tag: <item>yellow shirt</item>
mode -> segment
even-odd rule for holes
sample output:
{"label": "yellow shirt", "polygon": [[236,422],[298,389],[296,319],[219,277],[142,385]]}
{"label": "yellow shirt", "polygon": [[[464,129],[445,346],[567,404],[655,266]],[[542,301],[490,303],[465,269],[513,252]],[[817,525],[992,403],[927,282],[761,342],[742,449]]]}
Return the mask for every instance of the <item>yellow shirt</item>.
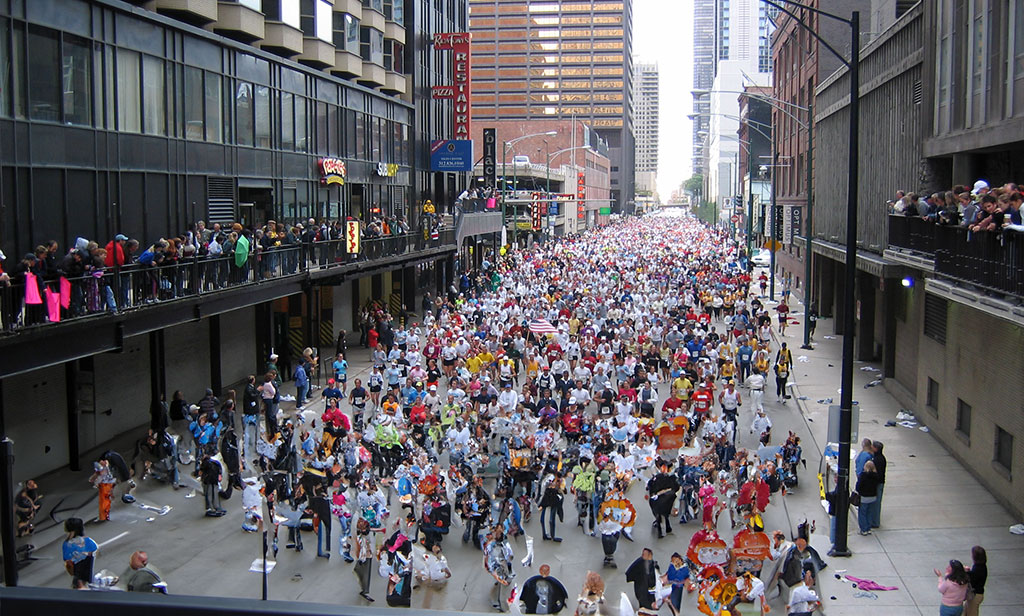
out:
{"label": "yellow shirt", "polygon": [[478,357],[481,361],[489,365],[493,364],[495,360],[493,354],[488,351],[479,354]]}
{"label": "yellow shirt", "polygon": [[576,318],[569,319],[569,330],[570,334],[574,335],[578,333],[580,325],[580,321]]}
{"label": "yellow shirt", "polygon": [[536,360],[530,360],[526,362],[526,373],[529,378],[536,378],[538,374],[539,370],[539,362]]}
{"label": "yellow shirt", "polygon": [[467,369],[472,374],[476,374],[481,370],[482,361],[479,356],[470,356],[465,360],[465,365]]}
{"label": "yellow shirt", "polygon": [[720,371],[722,377],[727,378],[734,376],[735,372],[735,368],[733,363],[730,361],[725,363],[721,367]]}
{"label": "yellow shirt", "polygon": [[680,376],[675,379],[672,385],[674,394],[682,400],[688,400],[689,396],[689,392],[693,387],[689,379],[684,376]]}

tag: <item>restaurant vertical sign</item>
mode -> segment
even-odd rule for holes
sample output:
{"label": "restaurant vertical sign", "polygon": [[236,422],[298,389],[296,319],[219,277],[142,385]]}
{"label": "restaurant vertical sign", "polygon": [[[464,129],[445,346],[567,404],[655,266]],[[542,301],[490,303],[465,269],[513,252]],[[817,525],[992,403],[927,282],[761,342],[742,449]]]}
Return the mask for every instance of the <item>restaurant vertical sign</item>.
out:
{"label": "restaurant vertical sign", "polygon": [[454,128],[452,138],[456,140],[470,140],[471,120],[470,49],[471,37],[470,33],[438,33],[433,35],[433,45],[436,50],[452,50],[453,85],[447,86],[432,86],[432,99],[453,99],[453,124]]}

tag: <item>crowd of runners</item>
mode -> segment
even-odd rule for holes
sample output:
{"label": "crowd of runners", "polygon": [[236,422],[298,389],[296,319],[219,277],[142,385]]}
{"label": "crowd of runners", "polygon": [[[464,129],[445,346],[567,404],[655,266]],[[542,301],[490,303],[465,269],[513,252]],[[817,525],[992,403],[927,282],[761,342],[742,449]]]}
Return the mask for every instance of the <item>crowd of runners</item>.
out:
{"label": "crowd of runners", "polygon": [[[687,523],[691,533],[662,572],[647,549],[623,571],[634,588],[635,609],[654,611],[665,604],[676,615],[690,592],[703,614],[767,613],[767,601],[780,591],[790,614],[810,613],[818,606],[817,575],[826,564],[808,544],[811,524],[795,521],[796,533],[765,531],[762,514],[798,485],[803,451],[797,434],[776,434],[763,402],[766,393],[785,403],[794,359],[778,332],[790,316],[786,300],[770,308],[752,286],[742,251],[726,229],[713,229],[690,217],[644,217],[504,255],[478,276],[466,277],[403,324],[382,310],[367,316],[373,365],[368,375],[351,379],[344,352],[322,363],[311,348],[294,362],[295,409],[281,410],[283,386],[274,355],[265,374],[252,377],[241,396],[222,402],[210,392],[195,405],[176,394],[165,411],[155,410],[151,432],[135,452],[147,475],[179,487],[183,474],[191,472],[203,483],[207,517],[224,516],[222,497],[240,489],[245,532],[269,531],[272,551],[303,548],[303,532],[315,532],[318,556],[351,562],[365,601],[384,585],[388,605],[409,607],[414,587],[443,585],[452,575],[443,550],[481,550],[484,569],[491,578],[494,609],[552,614],[565,605],[581,614],[604,611],[603,578],[615,574],[621,540],[631,541],[636,524],[651,524],[660,539]],[[543,541],[562,542],[562,523],[588,535],[604,555],[604,570],[587,573],[575,603],[560,582],[543,572],[528,579],[517,577],[532,565],[534,539],[524,525],[539,514]],[[94,481],[116,483],[124,461],[100,466]],[[327,386],[311,392],[309,383],[317,366],[329,366]],[[108,513],[112,489],[101,491],[101,513]]]}

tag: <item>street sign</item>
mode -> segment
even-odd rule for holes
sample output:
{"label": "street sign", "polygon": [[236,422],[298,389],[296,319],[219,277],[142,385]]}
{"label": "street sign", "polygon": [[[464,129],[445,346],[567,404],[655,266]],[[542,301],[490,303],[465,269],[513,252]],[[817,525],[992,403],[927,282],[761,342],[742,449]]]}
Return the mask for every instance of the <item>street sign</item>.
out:
{"label": "street sign", "polygon": [[483,143],[484,147],[483,162],[483,173],[486,187],[492,188],[496,187],[496,128],[485,128],[483,131]]}
{"label": "street sign", "polygon": [[473,167],[473,142],[469,140],[436,140],[431,142],[430,158],[431,162],[431,171],[471,171]]}
{"label": "street sign", "polygon": [[735,214],[730,217],[731,222],[735,224],[739,222],[740,220],[740,216]]}

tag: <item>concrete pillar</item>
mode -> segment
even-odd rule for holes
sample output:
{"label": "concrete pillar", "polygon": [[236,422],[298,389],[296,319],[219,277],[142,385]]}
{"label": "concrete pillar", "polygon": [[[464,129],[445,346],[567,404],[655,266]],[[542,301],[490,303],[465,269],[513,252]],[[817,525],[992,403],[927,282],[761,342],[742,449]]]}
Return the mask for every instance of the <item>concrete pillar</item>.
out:
{"label": "concrete pillar", "polygon": [[161,396],[166,390],[165,354],[164,345],[164,334],[163,330],[158,330],[149,333],[151,405],[160,403]]}
{"label": "concrete pillar", "polygon": [[952,176],[953,184],[962,184],[970,186],[979,178],[981,173],[979,156],[968,153],[961,153],[953,155]]}
{"label": "concrete pillar", "polygon": [[80,471],[80,410],[78,400],[78,369],[77,360],[65,362],[65,373],[66,393],[68,450],[69,468],[73,471]]}
{"label": "concrete pillar", "polygon": [[209,350],[210,362],[211,388],[217,396],[221,395],[223,390],[222,375],[221,338],[221,328],[220,315],[214,315],[209,318]]}
{"label": "concrete pillar", "polygon": [[871,361],[876,359],[874,351],[875,305],[875,278],[864,272],[857,272],[856,297],[857,315],[857,335],[855,351],[856,359],[864,361]]}
{"label": "concrete pillar", "polygon": [[371,278],[371,299],[374,300],[387,301],[387,299],[384,295],[384,287],[382,274],[374,274]]}
{"label": "concrete pillar", "polygon": [[3,387],[4,381],[0,378],[0,441],[6,436],[6,428],[4,410],[4,404]]}
{"label": "concrete pillar", "polygon": [[416,278],[416,268],[411,266],[403,268],[402,273],[402,287],[401,291],[403,303],[406,305],[407,310],[419,313],[419,305],[417,301],[417,296],[418,286]]}
{"label": "concrete pillar", "polygon": [[902,290],[899,279],[890,278],[881,280],[882,288],[881,287],[882,312],[884,321],[883,325],[884,331],[883,336],[882,377],[887,378],[895,378],[895,368],[896,358],[895,354],[896,344],[896,308],[897,296]]}

